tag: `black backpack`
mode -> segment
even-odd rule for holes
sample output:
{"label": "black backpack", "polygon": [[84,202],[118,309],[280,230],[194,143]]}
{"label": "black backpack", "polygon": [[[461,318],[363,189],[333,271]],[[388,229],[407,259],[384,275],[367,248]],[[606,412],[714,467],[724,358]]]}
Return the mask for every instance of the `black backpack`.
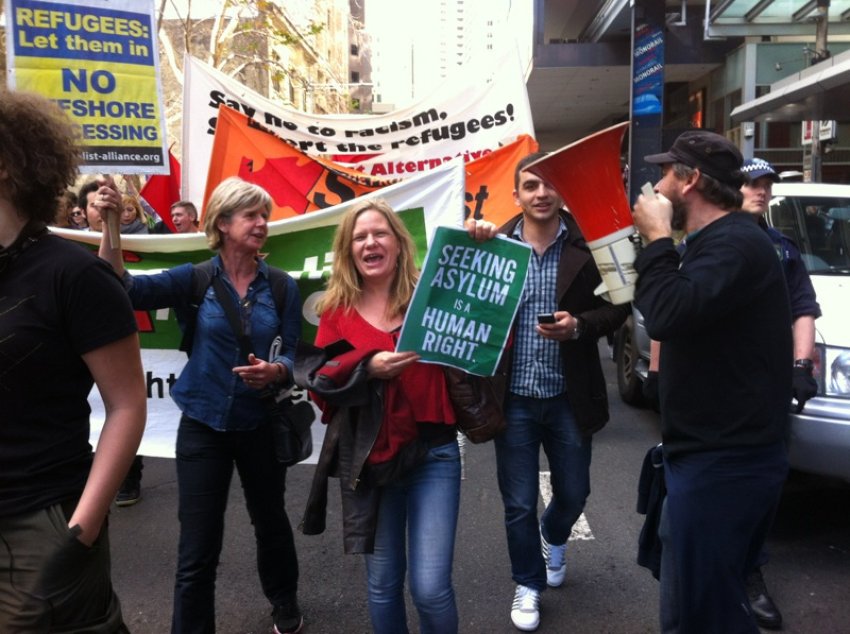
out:
{"label": "black backpack", "polygon": [[[193,266],[191,299],[186,310],[182,311],[183,333],[179,350],[186,352],[187,356],[191,356],[199,306],[202,303],[207,290],[212,283],[214,267],[212,258],[202,263]],[[280,269],[269,266],[269,280],[274,303],[279,315],[285,305],[288,281],[290,277],[288,273]]]}

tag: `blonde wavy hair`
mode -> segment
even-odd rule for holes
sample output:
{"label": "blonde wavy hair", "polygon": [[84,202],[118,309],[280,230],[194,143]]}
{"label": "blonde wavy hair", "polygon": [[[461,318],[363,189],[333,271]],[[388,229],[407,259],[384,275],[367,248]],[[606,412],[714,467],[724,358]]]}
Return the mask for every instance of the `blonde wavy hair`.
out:
{"label": "blonde wavy hair", "polygon": [[385,200],[379,198],[357,203],[345,213],[335,233],[333,243],[333,269],[326,286],[326,292],[316,305],[317,314],[321,315],[327,311],[342,307],[348,310],[353,308],[362,291],[362,279],[355,265],[352,255],[353,234],[356,221],[361,214],[367,211],[379,212],[385,218],[398,241],[400,250],[396,272],[390,295],[390,302],[387,308],[387,315],[394,316],[402,314],[406,309],[412,296],[418,276],[415,261],[415,244],[409,231],[399,217]]}
{"label": "blonde wavy hair", "polygon": [[251,208],[261,205],[270,213],[272,206],[272,200],[270,195],[261,187],[243,180],[238,177],[229,177],[221,182],[213,191],[207,204],[203,222],[209,248],[215,251],[219,250],[223,243],[223,235],[217,226],[218,219],[230,220],[237,211]]}

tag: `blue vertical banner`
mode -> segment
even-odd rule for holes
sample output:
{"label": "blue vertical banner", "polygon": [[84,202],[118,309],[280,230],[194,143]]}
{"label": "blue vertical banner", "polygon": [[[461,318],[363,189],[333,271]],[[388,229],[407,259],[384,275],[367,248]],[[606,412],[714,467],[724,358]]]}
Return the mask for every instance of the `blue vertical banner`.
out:
{"label": "blue vertical banner", "polygon": [[662,29],[657,26],[651,26],[645,23],[637,26],[634,33],[633,62],[633,86],[632,115],[639,116],[661,114],[662,110],[664,77],[664,37]]}
{"label": "blue vertical banner", "polygon": [[632,49],[631,124],[629,132],[628,175],[628,195],[630,204],[634,203],[644,184],[656,182],[660,174],[658,167],[644,162],[644,156],[662,151],[662,129],[664,114],[665,20],[666,8],[664,0],[634,0],[632,12]]}
{"label": "blue vertical banner", "polygon": [[169,168],[154,13],[154,0],[76,0],[70,3],[51,0],[6,0],[8,84],[13,89],[38,93],[54,101],[74,123],[82,149],[83,158],[81,172],[102,172],[168,174]]}

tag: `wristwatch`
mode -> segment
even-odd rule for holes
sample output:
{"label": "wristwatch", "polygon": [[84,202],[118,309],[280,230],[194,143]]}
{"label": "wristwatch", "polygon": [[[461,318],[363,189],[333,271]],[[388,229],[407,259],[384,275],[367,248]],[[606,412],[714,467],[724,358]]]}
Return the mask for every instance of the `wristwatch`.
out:
{"label": "wristwatch", "polygon": [[571,337],[572,340],[576,340],[580,337],[583,330],[583,321],[580,317],[576,317],[576,325]]}
{"label": "wristwatch", "polygon": [[812,360],[807,358],[800,359],[795,359],[793,367],[798,368],[803,368],[810,371],[813,370],[814,365]]}

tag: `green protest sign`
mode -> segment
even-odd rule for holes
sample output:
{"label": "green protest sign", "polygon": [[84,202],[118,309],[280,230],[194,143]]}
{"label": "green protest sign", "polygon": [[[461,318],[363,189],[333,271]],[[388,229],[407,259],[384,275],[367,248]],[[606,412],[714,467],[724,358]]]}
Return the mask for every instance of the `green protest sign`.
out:
{"label": "green protest sign", "polygon": [[500,236],[482,243],[473,241],[464,230],[445,227],[437,227],[422,272],[405,318],[397,347],[398,351],[416,351],[424,361],[456,367],[477,375],[489,376],[494,374],[505,345],[524,287],[531,254],[530,246]]}

